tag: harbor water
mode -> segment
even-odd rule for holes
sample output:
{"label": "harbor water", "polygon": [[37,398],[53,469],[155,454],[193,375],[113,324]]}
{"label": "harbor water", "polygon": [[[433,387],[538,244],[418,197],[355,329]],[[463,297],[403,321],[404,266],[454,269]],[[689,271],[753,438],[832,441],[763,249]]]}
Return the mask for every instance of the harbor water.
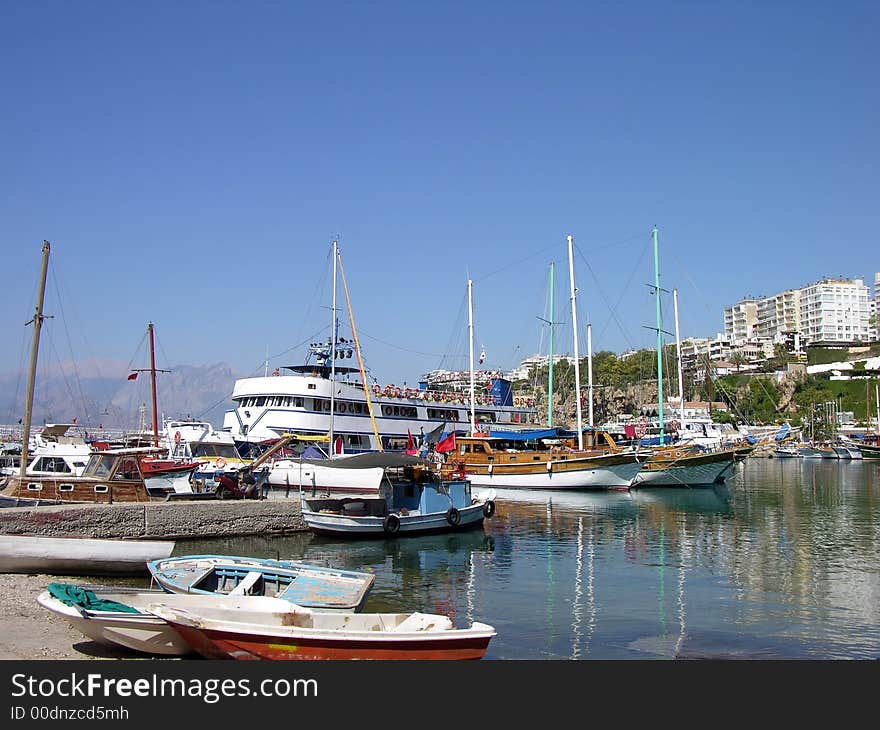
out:
{"label": "harbor water", "polygon": [[375,540],[339,540],[302,533],[287,536],[192,540],[178,543],[175,554],[222,553],[302,560],[375,573],[376,583],[364,611],[422,611],[448,614],[460,625],[476,619],[494,625],[497,631],[485,659],[646,659],[703,658],[796,659],[880,659],[880,462],[751,458],[738,465],[723,487],[661,488],[595,493],[498,490],[496,514],[479,530],[455,534]]}

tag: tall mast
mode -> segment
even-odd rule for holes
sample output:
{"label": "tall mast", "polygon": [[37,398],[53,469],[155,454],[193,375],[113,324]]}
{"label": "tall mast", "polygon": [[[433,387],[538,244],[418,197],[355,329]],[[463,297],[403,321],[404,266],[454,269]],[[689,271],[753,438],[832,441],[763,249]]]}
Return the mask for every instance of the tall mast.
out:
{"label": "tall mast", "polygon": [[21,477],[24,478],[28,461],[28,449],[30,433],[36,369],[41,328],[44,317],[43,309],[50,243],[44,239],[42,250],[42,260],[40,284],[37,303],[34,318],[26,324],[34,323],[34,329],[30,365],[28,376],[24,420],[24,428],[21,458]]}
{"label": "tall mast", "polygon": [[472,293],[472,280],[468,279],[467,283],[468,299],[469,329],[470,387],[470,406],[471,436],[476,432],[475,407],[475,385],[474,362],[473,314]]}
{"label": "tall mast", "polygon": [[573,236],[567,235],[570,281],[570,293],[572,316],[575,376],[576,398],[577,427],[578,439],[578,449],[583,451],[582,407],[581,403],[580,386],[579,363],[578,340],[576,310],[576,294],[573,259]]}
{"label": "tall mast", "polygon": [[683,380],[682,361],[680,339],[679,323],[678,304],[677,289],[673,288],[673,294],[674,312],[677,361],[678,377],[678,385],[680,397],[680,419],[679,432],[683,434],[685,427],[685,398],[683,386]]}
{"label": "tall mast", "polygon": [[329,438],[330,454],[331,458],[335,455],[334,432],[335,394],[335,373],[337,329],[337,271],[338,249],[338,240],[333,240],[333,261],[332,302],[331,311],[332,315],[331,330],[331,345],[330,349],[331,365],[330,392],[330,415]]}
{"label": "tall mast", "polygon": [[153,325],[153,324],[150,321],[148,328],[150,351],[151,396],[152,396],[152,419],[153,428],[154,444],[157,448],[159,444],[158,427],[158,417],[157,398],[156,375]]}
{"label": "tall mast", "polygon": [[662,348],[662,324],[660,291],[659,259],[658,230],[655,226],[652,230],[652,236],[654,253],[655,275],[655,282],[654,286],[656,301],[657,354],[658,405],[659,427],[659,442],[661,446],[665,443],[664,434],[663,391]]}
{"label": "tall mast", "polygon": [[588,323],[587,328],[588,368],[588,423],[591,429],[594,427],[593,385],[592,350],[592,325]]}
{"label": "tall mast", "polygon": [[875,382],[875,401],[877,409],[877,429],[880,433],[880,386]]}
{"label": "tall mast", "polygon": [[548,427],[552,427],[553,419],[553,375],[554,361],[553,338],[554,316],[554,307],[555,291],[554,282],[555,264],[551,261],[550,266],[549,299],[549,321],[548,325],[549,331],[548,358],[549,358],[548,373]]}

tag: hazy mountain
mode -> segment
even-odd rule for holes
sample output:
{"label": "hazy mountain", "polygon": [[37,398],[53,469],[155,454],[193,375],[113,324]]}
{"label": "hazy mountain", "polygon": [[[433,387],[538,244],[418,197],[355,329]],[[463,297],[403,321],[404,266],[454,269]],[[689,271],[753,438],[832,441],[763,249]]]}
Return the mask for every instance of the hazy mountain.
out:
{"label": "hazy mountain", "polygon": [[[129,370],[111,377],[71,372],[70,367],[49,374],[39,373],[35,389],[33,425],[41,425],[48,422],[70,422],[75,418],[84,428],[133,429],[140,426],[140,411],[143,406],[147,426],[152,422],[149,372],[139,372],[134,380],[128,380]],[[194,418],[220,425],[223,412],[232,406],[230,397],[235,380],[241,376],[225,363],[200,366],[180,365],[157,375],[157,398],[159,406],[159,418]],[[15,424],[23,417],[27,375],[16,373],[0,374],[0,423]]]}

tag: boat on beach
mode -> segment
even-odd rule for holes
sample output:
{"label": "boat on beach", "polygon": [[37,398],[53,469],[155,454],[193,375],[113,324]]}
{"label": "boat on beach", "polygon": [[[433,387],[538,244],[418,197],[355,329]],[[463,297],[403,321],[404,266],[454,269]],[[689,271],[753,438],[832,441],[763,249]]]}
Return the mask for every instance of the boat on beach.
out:
{"label": "boat on beach", "polygon": [[55,575],[136,575],[147,573],[147,562],[170,557],[175,545],[173,541],[30,536],[26,535],[0,535],[0,573],[35,573]]}
{"label": "boat on beach", "polygon": [[360,611],[374,583],[375,575],[368,573],[342,570],[294,561],[219,555],[192,555],[150,561],[146,566],[156,584],[167,592],[206,595],[217,594],[259,596],[277,598],[320,611]]}
{"label": "boat on beach", "polygon": [[220,604],[192,610],[156,604],[148,609],[169,623],[198,653],[207,658],[249,660],[259,659],[280,660],[470,660],[482,658],[496,632],[490,625],[474,621],[468,628],[456,628],[446,615],[419,613],[319,613],[277,600],[268,610],[266,605],[228,607]]}

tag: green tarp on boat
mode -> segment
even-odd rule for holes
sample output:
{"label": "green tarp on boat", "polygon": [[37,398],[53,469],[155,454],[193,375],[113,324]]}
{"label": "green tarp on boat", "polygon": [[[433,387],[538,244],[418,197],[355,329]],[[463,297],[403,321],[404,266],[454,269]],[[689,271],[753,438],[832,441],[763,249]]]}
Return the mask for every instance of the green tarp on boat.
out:
{"label": "green tarp on boat", "polygon": [[72,584],[60,583],[51,583],[46,587],[50,595],[63,603],[89,611],[121,612],[128,613],[141,613],[137,609],[122,603],[110,600],[102,599],[93,592]]}

